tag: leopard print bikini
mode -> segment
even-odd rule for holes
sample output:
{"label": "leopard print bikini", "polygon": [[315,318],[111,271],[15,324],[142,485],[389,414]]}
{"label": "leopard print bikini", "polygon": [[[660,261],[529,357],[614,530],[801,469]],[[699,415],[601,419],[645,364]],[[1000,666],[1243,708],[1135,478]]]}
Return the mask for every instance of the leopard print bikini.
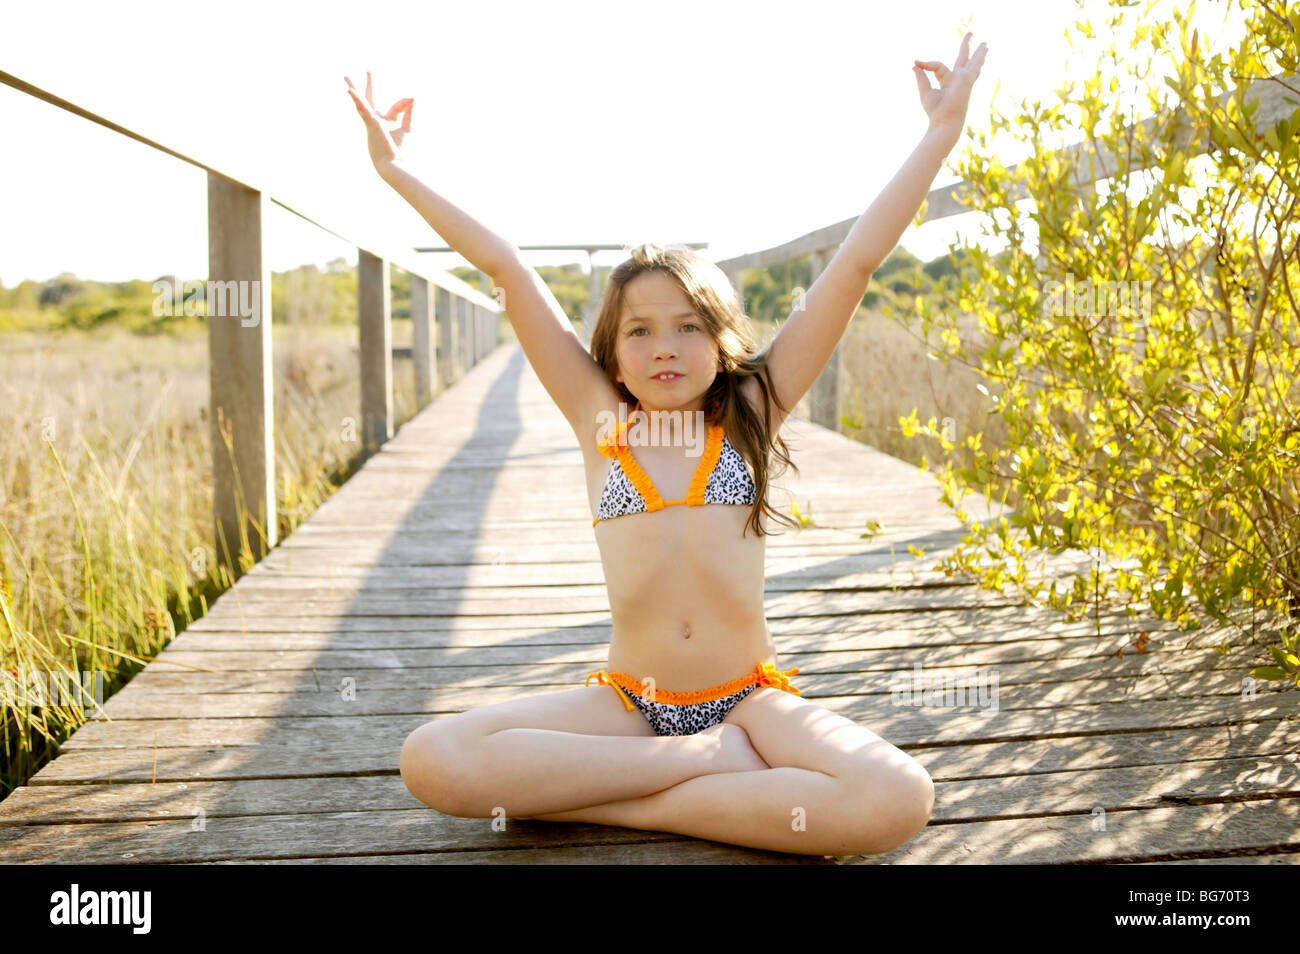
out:
{"label": "leopard print bikini", "polygon": [[659,736],[695,734],[722,722],[734,707],[758,686],[752,685],[736,693],[714,700],[693,704],[670,704],[648,701],[632,692],[631,700]]}
{"label": "leopard print bikini", "polygon": [[772,663],[763,663],[746,676],[712,688],[688,692],[673,692],[650,688],[644,683],[625,673],[602,670],[588,674],[587,685],[594,677],[600,685],[609,685],[617,691],[629,712],[634,708],[642,713],[658,736],[695,734],[723,722],[734,707],[759,687],[778,688],[796,695],[802,694],[786,677],[799,673],[797,668],[780,673]]}
{"label": "leopard print bikini", "polygon": [[725,435],[724,427],[716,424],[709,425],[705,451],[692,479],[687,497],[680,500],[664,501],[631,452],[626,436],[632,417],[640,408],[639,402],[629,415],[629,421],[619,424],[614,433],[600,440],[598,446],[604,456],[612,458],[593,527],[604,520],[637,513],[654,512],[671,505],[701,506],[711,504],[752,505],[756,498],[756,487],[742,457]]}

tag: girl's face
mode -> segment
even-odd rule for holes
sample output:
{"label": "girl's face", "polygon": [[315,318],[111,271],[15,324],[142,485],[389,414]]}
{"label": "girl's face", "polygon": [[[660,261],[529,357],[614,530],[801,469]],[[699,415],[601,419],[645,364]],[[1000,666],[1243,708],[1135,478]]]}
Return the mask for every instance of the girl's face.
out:
{"label": "girl's face", "polygon": [[[623,310],[616,338],[617,380],[625,385],[647,411],[656,410],[703,411],[705,396],[717,373],[718,350],[701,316],[696,313],[688,296],[672,277],[660,270],[641,274],[628,283],[624,290]],[[679,376],[667,381],[655,377],[666,372],[676,372]]]}

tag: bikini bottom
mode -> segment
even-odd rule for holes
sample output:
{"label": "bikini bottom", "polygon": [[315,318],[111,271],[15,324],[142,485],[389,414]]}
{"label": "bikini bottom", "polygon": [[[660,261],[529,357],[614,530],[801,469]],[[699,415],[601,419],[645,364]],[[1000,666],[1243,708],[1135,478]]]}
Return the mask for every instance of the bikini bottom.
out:
{"label": "bikini bottom", "polygon": [[618,692],[628,711],[639,710],[658,736],[695,734],[722,722],[734,707],[755,689],[763,685],[801,695],[787,677],[799,673],[797,668],[780,673],[772,663],[762,663],[745,676],[712,688],[685,692],[671,692],[648,684],[625,673],[601,670],[588,675],[586,685],[594,678],[602,685],[609,685]]}

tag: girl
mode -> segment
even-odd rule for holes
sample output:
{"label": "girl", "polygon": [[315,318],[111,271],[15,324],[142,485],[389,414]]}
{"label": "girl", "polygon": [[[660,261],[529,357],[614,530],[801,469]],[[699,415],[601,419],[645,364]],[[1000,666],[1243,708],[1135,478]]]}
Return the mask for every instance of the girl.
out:
{"label": "girl", "polygon": [[897,848],[926,826],[933,806],[933,783],[920,763],[866,728],[803,698],[789,678],[799,670],[780,671],[763,613],[764,515],[775,515],[766,501],[771,457],[792,464],[778,432],[788,411],[809,390],[837,346],[873,274],[913,218],[964,125],[971,88],[985,59],[987,44],[970,53],[968,32],[952,67],[917,60],[913,69],[929,128],[900,170],[863,215],[766,351],[758,354],[737,294],[719,268],[686,248],[643,245],[610,274],[588,352],[542,279],[522,261],[518,250],[404,169],[397,150],[410,129],[413,99],[401,99],[382,115],[375,109],[369,72],[363,100],[348,78],[348,92],[367,128],[369,153],[378,172],[449,244],[494,281],[527,358],[573,429],[583,452],[588,495],[614,622],[606,669],[591,674],[583,686],[471,710],[422,725],[405,739],[399,768],[410,793],[433,808],[456,816],[578,821],[664,831],[757,848],[813,855],[876,854]]}

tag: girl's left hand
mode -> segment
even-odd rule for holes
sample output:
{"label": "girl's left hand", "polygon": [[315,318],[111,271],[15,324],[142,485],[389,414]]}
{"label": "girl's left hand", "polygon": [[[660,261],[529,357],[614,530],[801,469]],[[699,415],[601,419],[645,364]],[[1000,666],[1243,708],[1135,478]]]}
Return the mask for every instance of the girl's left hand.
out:
{"label": "girl's left hand", "polygon": [[[987,52],[987,43],[981,43],[972,56],[969,49],[970,31],[963,38],[954,67],[950,70],[942,62],[915,60],[913,69],[923,107],[930,120],[931,127],[947,128],[958,136],[964,126],[972,85],[979,74]],[[937,90],[930,83],[925,71],[933,72],[939,84]]]}

